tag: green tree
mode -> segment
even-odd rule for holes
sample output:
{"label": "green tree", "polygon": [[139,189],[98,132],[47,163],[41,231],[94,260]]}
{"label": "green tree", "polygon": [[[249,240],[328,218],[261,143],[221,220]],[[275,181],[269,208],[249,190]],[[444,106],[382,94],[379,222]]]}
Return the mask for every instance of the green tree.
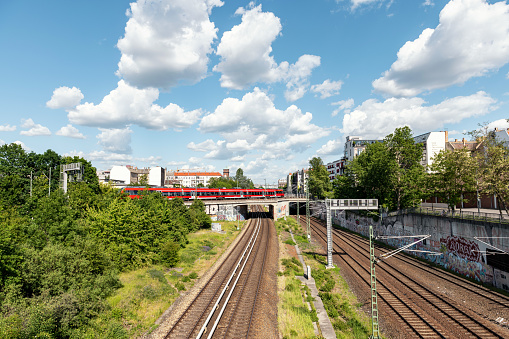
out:
{"label": "green tree", "polygon": [[243,189],[247,189],[254,188],[254,184],[252,182],[248,177],[244,176],[243,170],[239,167],[236,172],[236,174],[234,178],[235,183],[235,187],[238,187]]}
{"label": "green tree", "polygon": [[195,199],[192,204],[189,208],[189,212],[192,222],[199,228],[210,228],[212,222],[210,216],[206,214],[206,210],[205,205],[203,201],[198,199]]}
{"label": "green tree", "polygon": [[421,146],[415,143],[413,138],[411,129],[407,126],[400,128],[396,128],[393,134],[388,135],[384,140],[390,160],[388,172],[391,178],[391,182],[394,195],[393,200],[393,206],[397,209],[416,206],[420,202],[422,195],[420,188],[425,176],[425,168],[419,163],[422,156],[422,150]]}
{"label": "green tree", "polygon": [[23,178],[29,178],[30,173],[30,169],[27,165],[28,160],[28,156],[24,149],[18,144],[13,143],[0,146],[0,173],[4,176],[10,176],[14,175]]}
{"label": "green tree", "polygon": [[475,156],[478,169],[476,175],[478,180],[481,193],[488,195],[495,195],[497,199],[500,214],[502,215],[502,207],[509,216],[509,151],[502,141],[497,139],[495,133],[489,129],[488,123],[484,123],[479,126],[480,128],[468,133],[482,144]]}
{"label": "green tree", "polygon": [[309,191],[311,195],[319,199],[323,199],[332,195],[332,185],[329,179],[329,174],[320,157],[313,157],[309,162],[310,167],[309,172],[309,181],[308,183],[309,187]]}
{"label": "green tree", "polygon": [[387,135],[383,142],[367,145],[363,152],[346,165],[344,175],[337,178],[334,183],[334,197],[339,198],[375,198],[379,200],[379,204],[387,207],[391,210],[415,206],[421,202],[422,190],[425,180],[425,169],[419,164],[422,156],[422,147],[414,143],[410,128],[404,127],[395,129],[393,134]]}
{"label": "green tree", "polygon": [[230,178],[219,177],[217,178],[211,178],[208,183],[208,187],[211,188],[232,188],[236,186],[236,181]]}
{"label": "green tree", "polygon": [[464,200],[464,194],[476,190],[475,168],[476,166],[475,160],[467,149],[461,149],[453,151],[441,151],[433,158],[433,162],[431,166],[431,173],[428,175],[431,189],[434,195],[441,197],[448,205],[454,211],[456,205],[461,204]]}
{"label": "green tree", "polygon": [[138,182],[136,185],[139,186],[148,186],[148,174],[143,174],[141,175],[140,176]]}

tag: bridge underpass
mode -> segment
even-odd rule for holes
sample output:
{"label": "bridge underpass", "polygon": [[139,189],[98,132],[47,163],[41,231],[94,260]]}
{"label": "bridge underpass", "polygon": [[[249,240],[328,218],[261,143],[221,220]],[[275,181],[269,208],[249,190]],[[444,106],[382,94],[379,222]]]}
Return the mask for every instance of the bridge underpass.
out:
{"label": "bridge underpass", "polygon": [[[260,205],[267,206],[269,210],[269,216],[275,220],[290,215],[290,204],[296,205],[297,201],[301,206],[305,206],[306,198],[288,197],[282,198],[245,199],[224,199],[220,200],[216,199],[199,199],[204,202],[206,209],[206,213],[215,221],[220,221],[225,220],[229,221],[244,220],[250,217],[251,206]],[[191,205],[193,201],[186,201],[186,205]]]}

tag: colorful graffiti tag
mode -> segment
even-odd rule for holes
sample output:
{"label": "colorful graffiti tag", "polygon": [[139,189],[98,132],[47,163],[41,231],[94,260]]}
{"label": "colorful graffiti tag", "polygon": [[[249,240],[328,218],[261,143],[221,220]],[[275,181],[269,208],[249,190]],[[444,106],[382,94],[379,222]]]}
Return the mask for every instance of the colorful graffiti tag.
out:
{"label": "colorful graffiti tag", "polygon": [[446,238],[441,238],[440,242],[444,244],[448,251],[448,252],[456,254],[458,257],[466,259],[470,261],[481,262],[481,255],[478,244],[474,242],[461,237],[453,236],[449,236]]}

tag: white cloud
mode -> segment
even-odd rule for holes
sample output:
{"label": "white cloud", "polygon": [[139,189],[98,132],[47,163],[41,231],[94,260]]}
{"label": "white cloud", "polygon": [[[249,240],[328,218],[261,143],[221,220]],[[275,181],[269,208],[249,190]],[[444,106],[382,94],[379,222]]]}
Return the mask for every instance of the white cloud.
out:
{"label": "white cloud", "polygon": [[21,119],[22,123],[21,127],[29,130],[21,131],[20,133],[21,135],[32,136],[46,136],[51,135],[51,133],[49,129],[39,124],[35,124],[33,120],[31,118],[27,119]]}
{"label": "white cloud", "polygon": [[69,109],[78,105],[84,97],[79,88],[73,87],[71,88],[64,86],[55,89],[51,98],[47,103],[46,101],[46,106],[53,109]]}
{"label": "white cloud", "polygon": [[508,123],[507,119],[499,119],[488,124],[488,129],[491,130],[495,129],[496,128],[501,129],[505,129],[509,128],[509,121]]}
{"label": "white cloud", "polygon": [[509,71],[506,75],[506,78],[509,79]]}
{"label": "white cloud", "polygon": [[254,83],[270,83],[282,81],[288,81],[285,96],[289,101],[294,101],[302,97],[309,87],[308,78],[314,68],[320,65],[320,57],[312,55],[302,55],[295,64],[290,65],[286,60],[278,65],[272,55],[272,43],[281,33],[282,26],[279,18],[270,12],[262,12],[262,5],[255,6],[251,1],[248,9],[240,8],[236,11],[237,15],[242,15],[241,24],[234,26],[231,30],[224,33],[215,53],[221,57],[221,61],[212,70],[222,73],[220,79],[222,87],[234,89],[243,89]]}
{"label": "white cloud", "polygon": [[0,132],[16,131],[14,130],[16,130],[16,126],[11,126],[8,124],[4,125],[0,125]]}
{"label": "white cloud", "polygon": [[70,124],[66,125],[68,126],[63,126],[60,130],[55,133],[56,135],[73,138],[80,139],[84,139],[86,138],[83,134],[79,132],[79,130]]}
{"label": "white cloud", "polygon": [[332,112],[332,116],[336,116],[339,112],[344,111],[347,113],[351,112],[350,111],[350,108],[354,106],[354,100],[353,98],[349,98],[349,99],[336,102],[335,102],[330,105],[336,106],[340,106]]}
{"label": "white cloud", "polygon": [[129,154],[133,152],[130,146],[131,140],[131,134],[133,131],[128,127],[122,129],[108,129],[98,128],[102,132],[96,136],[99,140],[98,144],[103,146],[104,150],[109,152],[116,153]]}
{"label": "white cloud", "polygon": [[136,161],[148,164],[151,166],[161,166],[162,158],[161,156],[148,156],[150,157],[139,158],[135,158]]}
{"label": "white cloud", "polygon": [[231,157],[230,161],[235,162],[240,162],[245,161],[245,157],[243,156],[236,156],[232,158]]}
{"label": "white cloud", "polygon": [[[93,151],[85,155],[83,153],[82,157],[94,161],[98,161],[104,164],[109,166],[113,165],[117,165],[132,164],[134,160],[132,156],[128,154],[118,153],[114,153],[103,151]],[[81,151],[77,153],[82,153]]]}
{"label": "white cloud", "polygon": [[323,99],[339,94],[340,89],[341,89],[343,82],[341,81],[332,81],[328,79],[327,79],[321,84],[314,85],[311,87],[311,91],[320,94],[321,99]]}
{"label": "white cloud", "polygon": [[31,149],[27,146],[23,142],[18,140],[19,141],[15,141],[12,143],[20,145],[26,152],[31,152]]}
{"label": "white cloud", "polygon": [[466,118],[483,115],[495,109],[496,100],[481,91],[469,96],[460,96],[448,99],[436,105],[425,106],[425,101],[421,98],[391,98],[381,102],[374,99],[370,99],[364,102],[350,113],[344,115],[342,132],[346,135],[360,135],[367,139],[375,139],[382,138],[393,132],[395,128],[407,125],[413,130],[414,134],[418,134],[434,130],[446,124],[457,123]]}
{"label": "white cloud", "polygon": [[169,161],[168,163],[167,161],[167,166],[174,166],[178,168],[178,167],[183,168],[181,167],[187,163],[183,161]]}
{"label": "white cloud", "polygon": [[280,157],[285,157],[292,151],[302,152],[317,140],[329,134],[329,131],[311,123],[312,113],[302,113],[300,109],[294,105],[289,106],[285,111],[277,109],[271,99],[263,92],[256,87],[253,92],[245,94],[241,100],[234,98],[227,98],[211,113],[205,116],[200,123],[200,131],[207,133],[220,133],[225,140],[214,143],[211,139],[197,145],[190,143],[192,148],[203,152],[208,151],[207,157],[227,157],[229,151],[232,156],[241,156],[252,151],[259,152],[268,152]]}
{"label": "white cloud", "polygon": [[320,149],[316,153],[321,156],[332,155],[336,155],[343,154],[345,142],[341,139],[336,139],[334,140],[329,140],[326,144],[322,145]]}
{"label": "white cloud", "polygon": [[351,0],[351,9],[352,11],[356,9],[361,6],[370,5],[377,3],[380,3],[386,0]]}
{"label": "white cloud", "polygon": [[504,2],[489,4],[484,0],[451,0],[440,13],[440,24],[434,29],[426,28],[416,40],[405,43],[398,53],[398,59],[394,62],[389,70],[384,72],[383,76],[372,83],[375,90],[392,96],[414,96],[422,92],[464,83],[470,78],[482,76],[501,67],[509,61],[509,5]]}
{"label": "white cloud", "polygon": [[282,27],[279,18],[272,13],[261,11],[261,5],[254,7],[253,3],[250,4],[251,9],[247,10],[240,8],[235,13],[242,15],[242,22],[238,25],[234,26],[231,30],[224,33],[215,53],[221,57],[221,62],[215,66],[213,70],[222,73],[220,80],[222,87],[237,89],[241,89],[252,83],[261,82],[273,82],[278,81],[281,77],[281,71],[271,54],[272,50],[271,44],[280,33]]}
{"label": "white cloud", "polygon": [[288,79],[286,84],[287,90],[285,93],[285,97],[287,101],[292,102],[297,100],[301,98],[306,92],[309,87],[309,83],[308,79],[311,74],[313,69],[319,66],[321,61],[319,56],[311,55],[302,55],[295,64],[289,66],[288,71],[285,78]]}
{"label": "white cloud", "polygon": [[217,36],[217,28],[209,19],[212,8],[222,6],[223,2],[219,0],[139,0],[131,5],[131,10],[126,12],[130,18],[126,24],[124,37],[118,41],[117,46],[122,54],[118,67],[117,74],[127,80],[130,84],[143,88],[148,87],[169,88],[176,85],[181,81],[194,83],[202,79],[207,72],[208,56],[212,51],[211,45]]}
{"label": "white cloud", "polygon": [[422,4],[422,6],[429,6],[433,7],[434,6],[434,2],[431,0],[425,0]]}
{"label": "white cloud", "polygon": [[127,84],[124,80],[119,80],[117,88],[111,91],[108,95],[104,97],[100,104],[96,105],[92,103],[84,103],[69,111],[68,117],[70,122],[76,124],[97,127],[122,127],[128,124],[135,124],[149,129],[160,130],[188,128],[196,122],[202,114],[201,110],[195,110],[186,112],[178,105],[171,103],[165,107],[152,103],[158,99],[159,92],[156,88],[138,89]]}

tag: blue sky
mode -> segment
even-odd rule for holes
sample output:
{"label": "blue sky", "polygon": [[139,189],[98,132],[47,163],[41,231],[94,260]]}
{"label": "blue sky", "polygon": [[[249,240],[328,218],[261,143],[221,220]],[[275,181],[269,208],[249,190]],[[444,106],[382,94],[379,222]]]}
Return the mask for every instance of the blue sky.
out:
{"label": "blue sky", "polygon": [[0,2],[0,99],[0,144],[18,142],[28,150],[41,153],[50,148],[62,155],[79,155],[89,160],[99,169],[109,169],[113,165],[131,164],[139,167],[162,166],[169,169],[236,170],[239,166],[256,183],[273,183],[290,172],[306,167],[311,156],[320,156],[325,163],[341,158],[346,135],[357,135],[366,139],[381,138],[404,125],[410,126],[416,135],[432,131],[448,130],[450,139],[465,137],[464,132],[475,129],[479,123],[489,122],[491,127],[507,128],[509,89],[509,6],[505,1],[461,0],[442,1],[436,0],[310,0],[222,1],[218,0],[104,1],[27,1]]}

